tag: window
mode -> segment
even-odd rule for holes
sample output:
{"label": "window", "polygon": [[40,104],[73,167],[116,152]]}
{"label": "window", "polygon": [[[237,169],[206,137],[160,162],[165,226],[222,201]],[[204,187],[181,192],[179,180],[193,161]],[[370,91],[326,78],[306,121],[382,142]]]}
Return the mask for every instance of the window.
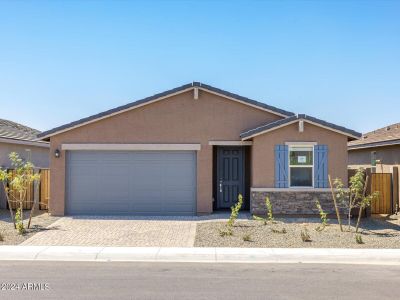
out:
{"label": "window", "polygon": [[297,145],[295,146],[289,146],[289,187],[313,187],[313,146],[301,146]]}

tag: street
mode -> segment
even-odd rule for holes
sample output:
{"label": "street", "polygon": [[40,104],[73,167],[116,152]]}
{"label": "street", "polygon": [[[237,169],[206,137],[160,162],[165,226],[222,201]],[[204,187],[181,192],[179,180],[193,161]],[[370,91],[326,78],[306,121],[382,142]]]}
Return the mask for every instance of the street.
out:
{"label": "street", "polygon": [[[394,299],[400,292],[400,267],[396,266],[301,264],[243,264],[163,263],[134,263],[78,262],[0,261],[0,281],[3,290],[0,291],[0,299],[134,299],[364,299]],[[20,290],[9,290],[13,287]]]}

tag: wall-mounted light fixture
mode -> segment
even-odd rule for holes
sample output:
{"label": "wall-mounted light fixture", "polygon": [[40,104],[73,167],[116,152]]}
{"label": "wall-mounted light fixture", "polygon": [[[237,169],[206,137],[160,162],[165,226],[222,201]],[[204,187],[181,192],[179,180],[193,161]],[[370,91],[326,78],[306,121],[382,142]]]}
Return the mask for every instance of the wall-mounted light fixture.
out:
{"label": "wall-mounted light fixture", "polygon": [[59,158],[61,154],[59,149],[56,149],[54,152],[55,157],[58,158]]}

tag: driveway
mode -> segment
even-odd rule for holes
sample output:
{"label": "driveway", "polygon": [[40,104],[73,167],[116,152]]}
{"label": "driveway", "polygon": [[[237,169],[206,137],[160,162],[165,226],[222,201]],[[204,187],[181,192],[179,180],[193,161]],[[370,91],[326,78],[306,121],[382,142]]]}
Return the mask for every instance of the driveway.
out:
{"label": "driveway", "polygon": [[[99,217],[89,216],[75,216],[63,217],[47,227],[47,230],[40,232],[20,244],[22,245],[53,246],[120,246],[143,247],[193,247],[195,239],[197,223],[202,222],[227,220],[229,213],[219,213],[207,216],[193,217],[166,217],[106,216]],[[249,218],[249,215],[244,214],[239,217],[245,219]]]}

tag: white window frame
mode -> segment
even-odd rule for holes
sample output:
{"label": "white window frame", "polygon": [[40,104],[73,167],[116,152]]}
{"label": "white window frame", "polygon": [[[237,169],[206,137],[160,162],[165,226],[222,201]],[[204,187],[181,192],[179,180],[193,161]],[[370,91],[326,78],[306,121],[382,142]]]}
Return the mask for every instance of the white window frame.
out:
{"label": "white window frame", "polygon": [[[314,188],[314,166],[315,160],[314,162],[315,156],[315,147],[316,143],[312,142],[308,143],[300,143],[297,142],[293,143],[286,143],[287,146],[288,144],[288,184],[289,188],[300,189],[305,189]],[[290,162],[290,153],[292,148],[298,148],[300,147],[305,147],[309,148],[312,147],[312,165],[291,165]],[[292,166],[294,168],[310,168],[311,166],[312,174],[312,185],[310,186],[292,186],[291,183],[291,170]]]}

